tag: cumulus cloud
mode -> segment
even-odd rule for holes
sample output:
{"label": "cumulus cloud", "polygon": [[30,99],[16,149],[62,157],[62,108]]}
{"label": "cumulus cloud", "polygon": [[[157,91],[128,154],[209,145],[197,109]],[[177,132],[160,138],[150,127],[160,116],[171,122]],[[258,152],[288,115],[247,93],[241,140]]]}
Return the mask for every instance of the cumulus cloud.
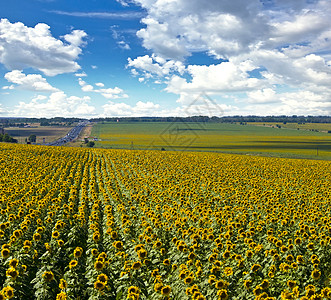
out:
{"label": "cumulus cloud", "polygon": [[[16,84],[20,89],[33,91],[48,92],[54,92],[59,90],[50,85],[45,78],[44,78],[39,74],[31,74],[25,75],[22,71],[18,70],[13,70],[13,71],[6,73],[4,77],[8,82]],[[14,86],[12,85],[7,88],[11,89],[15,87]]]}
{"label": "cumulus cloud", "polygon": [[133,106],[130,105],[126,103],[120,102],[122,103],[115,103],[111,101],[110,100],[107,104],[103,105],[104,112],[104,116],[124,117],[131,116],[141,117],[142,116],[156,116],[159,114],[158,111],[160,107],[160,105],[149,101],[145,102],[139,101]]}
{"label": "cumulus cloud", "polygon": [[284,45],[309,42],[317,37],[330,30],[330,6],[327,0],[314,1],[313,4],[308,4],[304,1],[274,1],[266,2],[255,0],[251,1],[241,0],[227,0],[223,1],[213,0],[207,2],[196,0],[135,0],[135,2],[145,9],[148,14],[141,22],[146,26],[136,33],[143,41],[143,45],[158,55],[170,59],[180,59],[191,54],[196,51],[206,51],[218,58],[229,58],[242,53],[246,53],[253,49],[267,47],[272,48]]}
{"label": "cumulus cloud", "polygon": [[191,81],[188,81],[182,77],[176,75],[172,76],[165,91],[177,94],[184,93],[199,93],[203,91],[210,93],[216,93],[235,92],[251,90],[261,86],[261,82],[256,78],[251,78],[248,73],[250,71],[254,69],[254,67],[249,60],[237,64],[230,61],[215,65],[205,66],[207,65],[190,65],[187,67],[187,71],[191,77]]}
{"label": "cumulus cloud", "polygon": [[94,88],[92,85],[88,84],[80,78],[79,78],[78,82],[81,87],[82,91],[87,92],[93,92],[101,94],[101,95],[107,99],[111,99],[128,98],[128,95],[124,93],[124,91],[118,87],[112,88],[104,88],[104,84],[99,82],[94,85],[98,87],[99,88]]}
{"label": "cumulus cloud", "polygon": [[[254,113],[251,108],[267,107],[276,113],[283,113],[294,109],[295,105],[300,105],[300,99],[307,102],[311,101],[313,105],[307,107],[311,114],[330,113],[329,106],[324,103],[331,101],[331,18],[331,7],[328,0],[307,1],[303,0],[281,0],[265,1],[227,0],[223,1],[213,0],[206,2],[195,0],[133,0],[147,11],[147,16],[140,21],[146,26],[137,32],[137,36],[141,38],[143,46],[153,54],[128,59],[128,66],[133,76],[137,76],[139,81],[156,77],[157,81],[168,84],[165,91],[179,95],[178,103],[185,104],[202,92],[223,97],[229,96],[241,106],[243,113]],[[222,59],[222,62],[208,65],[185,64],[185,58],[194,55],[208,55],[212,58]],[[316,98],[324,99],[316,102]],[[280,106],[279,110],[273,109]]]}
{"label": "cumulus cloud", "polygon": [[21,101],[14,109],[10,114],[14,116],[31,117],[53,117],[57,116],[70,117],[74,116],[77,117],[88,117],[95,113],[95,107],[89,104],[91,98],[86,96],[84,97],[68,96],[62,91],[52,93],[49,97],[43,95],[39,95],[34,98],[29,102],[25,102]]}
{"label": "cumulus cloud", "polygon": [[157,56],[153,54],[153,55],[149,56],[149,55],[140,56],[134,59],[128,58],[128,62],[127,67],[132,69],[133,75],[137,76],[140,73],[136,70],[139,70],[145,79],[153,77],[153,76],[162,77],[169,75],[171,73],[178,73],[183,75],[185,68],[184,64],[182,62],[173,60],[166,60],[161,57]]}
{"label": "cumulus cloud", "polygon": [[76,61],[83,50],[81,48],[84,44],[84,39],[87,35],[83,30],[73,30],[70,34],[66,34],[63,38],[63,41],[52,36],[49,25],[43,23],[39,23],[34,27],[29,27],[20,22],[12,23],[5,19],[1,19],[0,24],[0,62],[5,65],[8,70],[22,70],[30,67],[34,69],[39,70],[48,76],[53,76],[65,73],[74,72],[80,69],[79,65]]}

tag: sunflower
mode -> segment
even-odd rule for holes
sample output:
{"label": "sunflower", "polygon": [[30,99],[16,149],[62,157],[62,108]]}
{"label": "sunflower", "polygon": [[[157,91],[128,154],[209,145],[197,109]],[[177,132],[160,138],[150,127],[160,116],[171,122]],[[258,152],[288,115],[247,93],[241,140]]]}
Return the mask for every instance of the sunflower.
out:
{"label": "sunflower", "polygon": [[291,263],[295,260],[294,259],[293,255],[289,254],[288,256],[287,254],[286,261],[290,263]]}
{"label": "sunflower", "polygon": [[65,242],[61,239],[60,238],[57,242],[59,247],[63,247],[64,243]]}
{"label": "sunflower", "polygon": [[17,276],[18,278],[19,273],[15,268],[11,267],[8,269],[7,268],[6,275],[7,276],[13,277],[11,278],[14,280],[16,280]]}
{"label": "sunflower", "polygon": [[252,257],[254,253],[250,250],[247,250],[246,253],[247,258],[251,258]]}
{"label": "sunflower", "polygon": [[257,264],[255,264],[251,267],[251,271],[254,273],[255,273],[261,269],[261,265]]}
{"label": "sunflower", "polygon": [[229,251],[225,251],[223,254],[223,258],[226,259],[227,259],[231,256],[231,252]]}
{"label": "sunflower", "polygon": [[258,296],[262,294],[263,292],[263,288],[259,285],[255,287],[253,291],[253,294],[256,296]]}
{"label": "sunflower", "polygon": [[300,245],[302,243],[302,239],[299,237],[295,239],[294,242],[295,245]]}
{"label": "sunflower", "polygon": [[163,288],[163,284],[159,282],[155,283],[154,287],[154,291],[157,292],[161,292],[162,286]]}
{"label": "sunflower", "polygon": [[94,288],[100,291],[101,291],[106,287],[106,283],[98,280],[94,283]]}
{"label": "sunflower", "polygon": [[314,244],[313,243],[309,243],[307,246],[307,249],[311,251],[314,249]]}
{"label": "sunflower", "polygon": [[136,286],[130,286],[128,289],[128,293],[131,294],[139,294],[140,292],[139,288]]}
{"label": "sunflower", "polygon": [[10,299],[14,297],[14,289],[10,286],[6,286],[8,287],[3,288],[3,294],[5,295],[6,299]]}
{"label": "sunflower", "polygon": [[14,258],[15,259],[11,259],[9,263],[9,266],[13,268],[16,268],[18,265],[19,261],[18,260]]}
{"label": "sunflower", "polygon": [[60,237],[60,233],[56,230],[57,231],[52,232],[52,238],[57,239]]}
{"label": "sunflower", "polygon": [[154,245],[155,248],[160,248],[162,246],[162,242],[158,240],[158,241],[155,242]]}
{"label": "sunflower", "polygon": [[321,271],[317,269],[314,269],[311,274],[311,276],[314,280],[318,280],[321,276]]}
{"label": "sunflower", "polygon": [[46,282],[50,282],[54,279],[54,275],[52,271],[45,271],[42,276]]}
{"label": "sunflower", "polygon": [[5,259],[9,257],[10,255],[10,250],[6,248],[4,248],[1,252],[2,257]]}
{"label": "sunflower", "polygon": [[165,259],[164,261],[163,259],[163,264],[167,266],[169,266],[171,263],[169,259]]}
{"label": "sunflower", "polygon": [[145,249],[141,248],[141,249],[137,251],[137,254],[140,259],[145,259],[147,256],[147,251]]}
{"label": "sunflower", "polygon": [[113,244],[114,247],[118,250],[124,249],[123,248],[123,243],[120,241],[115,241]]}
{"label": "sunflower", "polygon": [[[223,289],[227,289],[227,288],[229,284],[229,283],[223,280],[218,280],[220,281],[216,281],[215,286],[215,288],[220,290]],[[211,279],[210,277],[209,280]]]}
{"label": "sunflower", "polygon": [[192,276],[188,276],[184,278],[184,283],[189,285],[190,284],[194,281],[194,278]]}
{"label": "sunflower", "polygon": [[100,236],[99,232],[94,232],[93,236],[93,240],[94,242],[98,242],[99,241],[101,236]]}
{"label": "sunflower", "polygon": [[218,291],[217,294],[219,297],[219,299],[223,300],[227,300],[228,298],[228,294],[226,290],[222,289]]}
{"label": "sunflower", "polygon": [[65,281],[62,277],[60,280],[59,287],[62,291],[63,290],[67,288],[67,284],[66,279]]}
{"label": "sunflower", "polygon": [[304,259],[302,255],[298,255],[296,259],[297,263],[299,264],[303,264],[304,263]]}
{"label": "sunflower", "polygon": [[291,289],[293,289],[296,285],[296,281],[290,280],[287,281],[287,286]]}
{"label": "sunflower", "polygon": [[102,270],[104,267],[104,263],[101,261],[97,260],[94,265],[94,268],[98,271]]}
{"label": "sunflower", "polygon": [[161,290],[161,294],[165,296],[168,296],[171,292],[171,288],[168,284],[167,286],[164,286]]}
{"label": "sunflower", "polygon": [[132,265],[132,269],[136,270],[140,269],[142,265],[140,261],[136,261],[138,262],[134,262]]}
{"label": "sunflower", "polygon": [[69,264],[69,268],[71,269],[77,266],[78,265],[78,261],[76,260],[71,260]]}
{"label": "sunflower", "polygon": [[99,252],[98,251],[98,250],[94,248],[94,249],[91,250],[91,252],[93,256],[97,256]]}
{"label": "sunflower", "polygon": [[33,235],[33,240],[36,241],[40,241],[41,239],[41,237],[40,232],[39,234],[38,232]]}
{"label": "sunflower", "polygon": [[76,249],[74,251],[74,257],[77,258],[81,257],[81,256],[83,253],[83,249],[80,247],[76,247]]}
{"label": "sunflower", "polygon": [[227,276],[229,276],[233,275],[233,269],[230,267],[226,267],[224,270],[224,274]]}

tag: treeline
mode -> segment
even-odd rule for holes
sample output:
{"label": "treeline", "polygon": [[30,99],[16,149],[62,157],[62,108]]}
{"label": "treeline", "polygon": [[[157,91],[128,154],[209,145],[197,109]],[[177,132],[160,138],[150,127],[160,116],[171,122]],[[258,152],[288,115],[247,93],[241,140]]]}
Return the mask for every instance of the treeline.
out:
{"label": "treeline", "polygon": [[19,142],[17,141],[19,140],[15,139],[8,134],[6,133],[4,134],[0,134],[0,142],[15,143]]}
{"label": "treeline", "polygon": [[38,123],[42,126],[69,126],[76,122],[78,122],[82,119],[76,118],[75,118],[53,117],[55,118],[0,118],[0,127],[12,127],[23,127],[28,124],[34,123]]}
{"label": "treeline", "polygon": [[301,116],[294,115],[290,116],[235,116],[213,117],[203,116],[181,117],[124,117],[120,118],[116,117],[104,118],[96,118],[90,119],[90,121],[99,122],[184,122],[204,122],[227,123],[232,123],[241,122],[239,123],[253,122],[276,123],[274,122],[285,123],[331,123],[331,116]]}
{"label": "treeline", "polygon": [[[118,117],[96,118],[89,119],[90,121],[99,122],[184,122],[225,122],[227,123],[240,122],[244,123],[249,122],[261,122],[268,123],[266,122],[295,123],[331,123],[331,116],[299,116],[295,115],[289,116],[281,115],[283,116],[256,116],[253,115],[249,116],[232,116],[214,117],[202,116],[180,117]],[[22,126],[33,123],[39,123],[43,126],[69,125],[83,120],[79,118],[73,118],[55,117],[53,118],[0,118],[0,127],[18,126]]]}

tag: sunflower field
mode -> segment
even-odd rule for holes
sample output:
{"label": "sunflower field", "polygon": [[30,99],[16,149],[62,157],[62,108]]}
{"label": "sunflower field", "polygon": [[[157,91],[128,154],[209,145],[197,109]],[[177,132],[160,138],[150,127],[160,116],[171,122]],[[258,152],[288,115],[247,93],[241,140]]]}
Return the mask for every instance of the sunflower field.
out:
{"label": "sunflower field", "polygon": [[273,158],[211,153],[111,150],[0,144],[0,299],[234,299],[331,299],[331,161],[326,161]]}

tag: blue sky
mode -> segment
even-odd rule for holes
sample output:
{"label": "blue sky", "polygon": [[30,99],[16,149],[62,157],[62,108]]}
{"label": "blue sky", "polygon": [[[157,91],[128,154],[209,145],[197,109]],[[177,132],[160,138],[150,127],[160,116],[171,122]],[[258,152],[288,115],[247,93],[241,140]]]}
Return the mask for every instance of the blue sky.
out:
{"label": "blue sky", "polygon": [[140,116],[185,116],[195,114],[210,115],[331,115],[331,2],[327,0],[211,0],[207,2],[196,0],[102,0],[89,1],[53,0],[13,0],[0,3],[0,116],[46,117],[65,116],[87,117]]}

